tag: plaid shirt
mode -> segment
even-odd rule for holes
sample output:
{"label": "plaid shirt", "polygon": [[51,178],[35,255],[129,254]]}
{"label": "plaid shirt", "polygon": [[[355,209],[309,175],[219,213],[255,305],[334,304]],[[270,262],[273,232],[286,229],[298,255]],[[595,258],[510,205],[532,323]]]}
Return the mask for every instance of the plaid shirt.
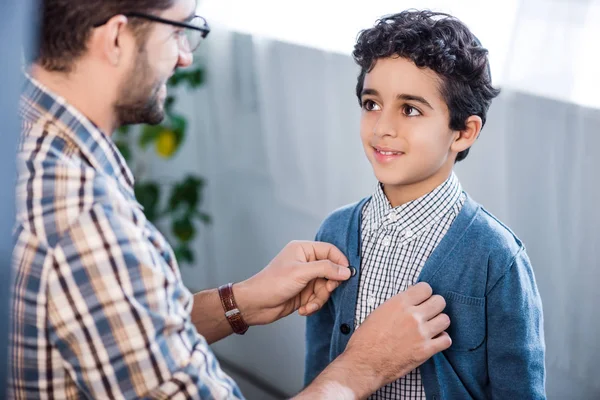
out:
{"label": "plaid shirt", "polygon": [[[435,248],[444,236],[460,211],[466,198],[456,175],[452,173],[446,181],[431,192],[420,198],[398,207],[392,208],[380,184],[369,203],[363,208],[361,229],[362,245],[361,273],[356,310],[355,326],[359,327],[370,313],[389,298],[415,284],[423,266]],[[378,390],[370,399],[389,399],[426,400],[419,370],[416,369],[400,379]]]}
{"label": "plaid shirt", "polygon": [[203,337],[199,335],[190,319],[193,297],[183,284],[173,252],[163,237],[145,217],[134,196],[132,175],[121,155],[108,137],[78,111],[29,76],[20,103],[23,128],[18,156],[17,219],[15,230],[13,319],[9,397],[19,399],[74,399],[85,398],[108,399],[155,398],[172,399],[213,398],[242,398],[239,388],[221,369]]}

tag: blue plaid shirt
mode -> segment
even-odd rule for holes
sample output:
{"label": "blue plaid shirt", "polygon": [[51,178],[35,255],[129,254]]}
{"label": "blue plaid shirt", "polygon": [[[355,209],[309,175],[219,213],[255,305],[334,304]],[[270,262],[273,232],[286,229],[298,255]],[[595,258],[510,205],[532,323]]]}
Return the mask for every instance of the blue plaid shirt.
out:
{"label": "blue plaid shirt", "polygon": [[181,399],[210,398],[243,398],[238,387],[220,368],[205,339],[199,335],[190,318],[194,297],[183,285],[173,252],[163,237],[145,217],[134,195],[132,174],[112,141],[82,114],[29,76],[20,103],[23,127],[18,156],[17,219],[15,228],[13,318],[9,397],[18,399],[141,398]]}

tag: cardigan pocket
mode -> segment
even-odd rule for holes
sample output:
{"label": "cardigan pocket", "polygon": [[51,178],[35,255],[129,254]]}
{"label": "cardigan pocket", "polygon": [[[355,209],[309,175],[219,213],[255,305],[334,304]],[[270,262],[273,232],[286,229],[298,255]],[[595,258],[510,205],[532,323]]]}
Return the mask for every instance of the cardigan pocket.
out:
{"label": "cardigan pocket", "polygon": [[449,291],[443,296],[446,301],[446,307],[444,311],[449,317],[451,322],[447,331],[452,341],[452,346],[447,350],[466,352],[475,350],[481,346],[484,342],[486,337],[486,301],[485,297],[472,297]]}

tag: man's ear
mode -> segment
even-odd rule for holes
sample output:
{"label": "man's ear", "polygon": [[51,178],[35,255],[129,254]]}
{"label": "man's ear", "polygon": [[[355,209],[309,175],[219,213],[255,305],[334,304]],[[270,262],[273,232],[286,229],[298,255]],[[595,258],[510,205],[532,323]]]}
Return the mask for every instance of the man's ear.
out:
{"label": "man's ear", "polygon": [[123,57],[123,41],[128,22],[128,18],[122,15],[118,15],[113,17],[105,24],[99,27],[95,28],[90,41],[90,47],[95,50],[96,54],[106,59],[111,65],[116,66],[120,63]]}
{"label": "man's ear", "polygon": [[459,153],[471,147],[478,137],[480,133],[482,126],[482,121],[481,117],[475,115],[471,115],[467,120],[465,129],[458,131],[454,141],[452,144],[450,149],[454,152]]}

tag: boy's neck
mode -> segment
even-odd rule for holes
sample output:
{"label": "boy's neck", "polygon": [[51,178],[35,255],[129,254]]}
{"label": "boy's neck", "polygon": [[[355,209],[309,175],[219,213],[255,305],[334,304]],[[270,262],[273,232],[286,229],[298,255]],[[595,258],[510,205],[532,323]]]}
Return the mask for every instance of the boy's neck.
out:
{"label": "boy's neck", "polygon": [[411,201],[413,201],[431,192],[447,180],[450,176],[452,172],[451,168],[449,172],[445,171],[438,173],[422,181],[412,183],[404,185],[390,185],[382,184],[384,193],[393,208],[403,205]]}

